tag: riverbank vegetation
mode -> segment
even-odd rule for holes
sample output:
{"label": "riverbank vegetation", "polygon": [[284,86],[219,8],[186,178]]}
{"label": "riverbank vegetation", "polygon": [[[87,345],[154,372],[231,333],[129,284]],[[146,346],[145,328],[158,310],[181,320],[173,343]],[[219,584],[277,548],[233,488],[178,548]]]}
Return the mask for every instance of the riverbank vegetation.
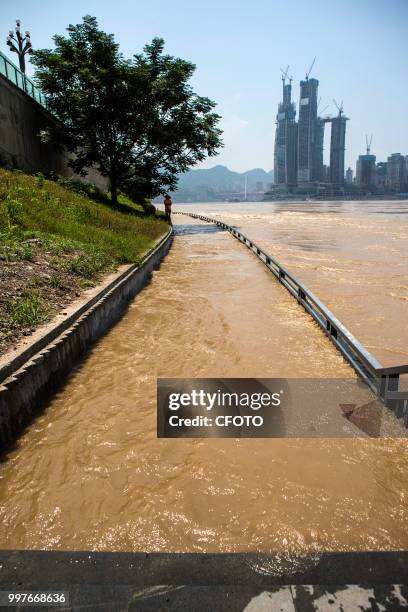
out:
{"label": "riverbank vegetation", "polygon": [[47,110],[57,118],[54,128],[39,133],[43,142],[51,141],[71,153],[69,164],[78,176],[85,176],[90,167],[108,179],[110,195],[65,179],[46,180],[42,175],[32,176],[0,169],[0,354],[22,335],[28,335],[39,325],[60,311],[84,289],[96,283],[104,273],[114,270],[119,264],[139,261],[142,256],[169,227],[164,219],[148,201],[155,197],[177,187],[177,175],[210,156],[215,155],[221,144],[220,116],[214,112],[215,102],[192,91],[191,80],[196,67],[191,62],[165,54],[163,39],[156,38],[130,59],[124,59],[113,36],[100,30],[96,19],[88,15],[77,25],[68,25],[67,34],[53,36],[54,49],[35,50],[30,59],[36,68],[35,79],[47,98]]}
{"label": "riverbank vegetation", "polygon": [[146,205],[139,205],[123,195],[118,195],[118,203],[113,206],[109,197],[95,189],[62,179],[60,182],[47,180],[42,176],[29,176],[17,171],[10,171],[0,168],[0,353],[5,352],[17,339],[29,334],[80,295],[82,290],[97,283],[104,273],[115,270],[120,264],[139,262],[143,255],[168,228],[163,216]]}
{"label": "riverbank vegetation", "polygon": [[67,35],[53,36],[54,49],[39,49],[32,54],[31,61],[36,67],[35,80],[47,97],[47,109],[61,121],[57,129],[42,132],[43,140],[52,140],[63,146],[73,154],[70,164],[78,175],[93,167],[109,179],[112,201],[116,203],[119,189],[134,199],[152,198],[176,188],[178,175],[209,156],[216,155],[221,144],[220,116],[214,112],[215,103],[207,97],[196,95],[190,82],[196,68],[193,63],[164,53],[164,39],[155,38],[130,60],[123,57],[113,35],[100,30],[95,17],[86,15],[80,24],[67,26]]}

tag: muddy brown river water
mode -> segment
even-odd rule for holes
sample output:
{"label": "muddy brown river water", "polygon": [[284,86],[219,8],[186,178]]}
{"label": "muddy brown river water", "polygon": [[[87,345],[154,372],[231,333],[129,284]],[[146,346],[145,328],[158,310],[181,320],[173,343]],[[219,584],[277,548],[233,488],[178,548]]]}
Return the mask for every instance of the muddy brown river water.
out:
{"label": "muddy brown river water", "polygon": [[[2,548],[133,551],[166,551],[375,550],[408,547],[408,447],[405,439],[156,439],[156,377],[288,377],[355,378],[354,373],[307,315],[257,259],[229,235],[209,225],[177,215],[177,234],[170,252],[148,286],[136,298],[122,319],[96,346],[0,465],[0,544]],[[380,360],[407,361],[407,272],[408,204],[390,203],[349,205],[304,203],[285,205],[259,204],[188,205],[188,210],[205,212],[234,223],[299,275]]]}

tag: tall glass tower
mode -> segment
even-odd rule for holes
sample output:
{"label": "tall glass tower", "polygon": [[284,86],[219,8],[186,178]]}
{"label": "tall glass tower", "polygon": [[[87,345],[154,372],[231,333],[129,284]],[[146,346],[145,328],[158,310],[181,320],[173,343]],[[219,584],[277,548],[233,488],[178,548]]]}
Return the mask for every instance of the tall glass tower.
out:
{"label": "tall glass tower", "polygon": [[344,168],[345,158],[345,145],[346,123],[349,119],[343,115],[342,115],[340,111],[338,116],[331,119],[331,133],[330,156],[330,182],[334,185],[343,185],[345,180]]}
{"label": "tall glass tower", "polygon": [[319,124],[317,114],[317,100],[319,80],[312,78],[300,82],[299,122],[298,125],[298,170],[297,172],[298,182],[303,183],[321,179],[319,175],[323,166],[322,158],[322,126]]}
{"label": "tall glass tower", "polygon": [[285,76],[282,78],[283,88],[283,99],[278,108],[278,112],[276,120],[275,145],[274,152],[274,181],[276,185],[296,186],[297,182],[297,134],[296,111],[294,103],[291,100],[291,79],[287,84]]}

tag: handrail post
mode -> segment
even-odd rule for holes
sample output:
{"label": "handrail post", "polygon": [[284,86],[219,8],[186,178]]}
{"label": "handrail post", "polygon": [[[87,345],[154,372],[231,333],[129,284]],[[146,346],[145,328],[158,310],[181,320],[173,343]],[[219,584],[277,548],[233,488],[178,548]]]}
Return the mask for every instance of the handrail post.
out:
{"label": "handrail post", "polygon": [[388,392],[398,391],[399,385],[399,374],[390,374],[388,375],[382,375],[380,383],[379,395],[384,401],[385,405],[393,410],[399,417],[400,408],[403,408],[403,401],[396,399],[387,398]]}
{"label": "handrail post", "polygon": [[329,319],[327,319],[326,324],[326,329],[329,335],[335,337],[333,338],[337,338],[338,334],[338,330],[334,327]]}

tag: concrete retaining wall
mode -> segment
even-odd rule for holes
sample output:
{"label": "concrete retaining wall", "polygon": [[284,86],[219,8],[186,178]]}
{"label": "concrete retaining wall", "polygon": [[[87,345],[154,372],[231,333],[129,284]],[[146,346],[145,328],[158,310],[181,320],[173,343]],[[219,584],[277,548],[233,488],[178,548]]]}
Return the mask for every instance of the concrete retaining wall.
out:
{"label": "concrete retaining wall", "polygon": [[173,233],[171,229],[167,234],[146,256],[140,266],[134,265],[129,268],[110,284],[68,318],[57,325],[23,352],[3,366],[0,371],[0,448],[3,449],[18,436],[24,426],[29,423],[43,402],[65,379],[72,368],[87,351],[93,342],[102,336],[119,318],[129,302],[143,287],[153,271],[159,264],[168,251],[172,241]]}
{"label": "concrete retaining wall", "polygon": [[96,170],[89,171],[85,178],[79,178],[68,165],[70,154],[59,149],[56,145],[48,143],[42,143],[39,135],[41,131],[56,125],[56,120],[36,101],[0,74],[0,162],[4,165],[30,173],[42,172],[47,173],[53,172],[67,178],[76,178],[96,185],[103,190],[107,190],[108,180],[100,175]]}

